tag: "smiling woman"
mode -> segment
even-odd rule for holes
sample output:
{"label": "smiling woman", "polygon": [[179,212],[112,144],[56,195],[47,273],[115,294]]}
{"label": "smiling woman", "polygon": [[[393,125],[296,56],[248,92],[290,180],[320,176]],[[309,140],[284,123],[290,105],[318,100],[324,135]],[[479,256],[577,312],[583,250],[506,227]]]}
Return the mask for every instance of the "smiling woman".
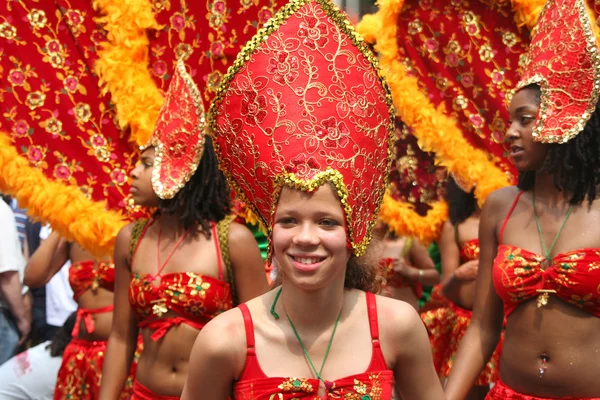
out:
{"label": "smiling woman", "polygon": [[[220,163],[231,185],[260,218],[270,238],[270,254],[282,274],[281,286],[215,318],[200,333],[192,351],[190,370],[182,398],[220,400],[230,397],[237,399],[282,399],[353,398],[391,400],[395,387],[405,399],[436,400],[444,398],[433,365],[426,332],[415,310],[406,303],[372,294],[377,290],[375,267],[364,262],[383,195],[390,165],[394,120],[389,91],[377,68],[375,58],[356,33],[344,15],[328,0],[293,0],[267,23],[264,29],[243,49],[229,74],[225,76],[211,110],[209,119]],[[304,68],[276,68],[282,63]],[[361,106],[369,98],[369,109]]]}

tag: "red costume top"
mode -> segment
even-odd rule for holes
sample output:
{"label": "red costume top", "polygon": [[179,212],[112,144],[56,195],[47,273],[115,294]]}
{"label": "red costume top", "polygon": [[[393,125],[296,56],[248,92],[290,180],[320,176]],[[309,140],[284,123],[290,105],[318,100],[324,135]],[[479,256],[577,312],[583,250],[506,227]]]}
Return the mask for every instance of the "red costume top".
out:
{"label": "red costume top", "polygon": [[543,256],[518,247],[502,243],[502,235],[507,222],[523,192],[520,192],[516,197],[505,219],[500,232],[498,252],[494,262],[493,275],[494,285],[505,306],[505,315],[508,316],[522,302],[536,296],[552,293],[562,300],[596,316],[600,316],[600,293],[598,289],[600,282],[600,249],[583,248],[556,255],[552,260],[552,265],[545,269],[541,267]]}
{"label": "red costume top", "polygon": [[89,289],[94,290],[100,287],[114,292],[114,264],[110,262],[87,260],[71,264],[69,271],[69,282],[74,294],[75,302]]}
{"label": "red costume top", "polygon": [[466,241],[460,248],[460,262],[463,263],[474,260],[478,259],[480,254],[479,241],[477,238]]}
{"label": "red costume top", "polygon": [[[178,272],[156,275],[140,273],[132,273],[129,290],[129,301],[136,313],[139,328],[149,328],[155,331],[152,335],[152,339],[157,340],[164,336],[171,327],[184,323],[200,330],[213,318],[232,307],[232,297],[229,283],[224,280],[221,252],[216,224],[212,223],[212,234],[217,252],[218,268],[218,278],[189,272]],[[145,225],[132,256],[132,266],[136,250],[151,223]],[[162,318],[169,311],[173,312],[179,316]]]}
{"label": "red costume top", "polygon": [[[254,400],[269,399],[319,399],[318,392],[320,380],[313,378],[278,377],[267,377],[261,368],[256,354],[255,347],[254,329],[251,314],[245,304],[240,304],[239,308],[243,315],[246,332],[247,350],[246,362],[239,381],[234,386],[235,399],[245,400],[250,399]],[[372,356],[370,364],[366,371],[360,374],[353,375],[330,382],[326,381],[327,398],[352,398],[378,400],[391,399],[394,385],[393,371],[389,369],[382,353],[379,340],[378,321],[375,295],[371,293],[366,293],[367,306],[372,340]]]}

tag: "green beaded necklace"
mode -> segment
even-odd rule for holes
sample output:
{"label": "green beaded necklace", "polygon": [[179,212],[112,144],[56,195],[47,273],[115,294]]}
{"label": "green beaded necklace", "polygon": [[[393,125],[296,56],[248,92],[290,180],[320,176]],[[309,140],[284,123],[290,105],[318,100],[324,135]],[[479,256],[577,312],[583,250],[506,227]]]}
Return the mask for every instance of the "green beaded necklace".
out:
{"label": "green beaded necklace", "polygon": [[[286,311],[286,316],[291,327],[304,353],[306,358],[310,365],[317,378],[325,385],[326,389],[329,389],[330,383],[325,381],[321,376],[323,369],[332,345],[339,321],[341,316],[342,311],[341,308],[337,317],[332,334],[329,341],[322,364],[319,371],[317,371],[311,358],[299,334],[292,321]],[[276,295],[271,308],[270,312],[274,317],[275,319],[279,319],[279,314],[275,311],[275,307],[280,296],[283,288],[280,288]]]}

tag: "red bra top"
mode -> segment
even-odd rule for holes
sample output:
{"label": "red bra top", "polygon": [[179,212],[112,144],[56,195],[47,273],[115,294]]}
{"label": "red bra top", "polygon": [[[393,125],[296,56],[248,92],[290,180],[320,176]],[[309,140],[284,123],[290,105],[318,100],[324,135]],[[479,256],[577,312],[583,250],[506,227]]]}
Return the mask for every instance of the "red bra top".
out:
{"label": "red bra top", "polygon": [[75,263],[73,263],[69,269],[69,282],[74,294],[75,301],[77,301],[86,291],[90,289],[94,291],[98,288],[101,287],[114,292],[114,283],[115,277],[114,268],[114,264],[111,262],[88,260]]}
{"label": "red bra top", "polygon": [[530,299],[539,295],[546,296],[550,293],[565,301],[600,318],[600,253],[600,249],[583,248],[556,255],[552,260],[552,264],[544,270],[541,266],[544,257],[540,255],[512,245],[502,244],[502,235],[507,222],[523,192],[518,193],[502,225],[499,236],[499,245],[493,268],[493,281],[497,293],[504,303],[506,317],[522,302]]}
{"label": "red bra top", "polygon": [[480,251],[479,244],[479,240],[476,238],[467,241],[461,246],[460,251],[460,259],[461,263],[464,263],[470,261],[479,259]]}
{"label": "red bra top", "polygon": [[[171,327],[184,323],[200,330],[212,319],[218,315],[232,308],[232,298],[229,284],[223,278],[221,253],[217,233],[216,225],[212,223],[212,236],[217,250],[218,270],[218,279],[213,277],[189,272],[177,272],[158,275],[139,273],[132,273],[129,289],[129,301],[136,314],[139,327],[153,329],[152,339],[157,340],[166,334]],[[133,254],[131,265],[133,265],[133,257],[142,239],[151,223],[148,223],[141,234]],[[162,317],[167,311],[173,311],[178,317]]]}
{"label": "red bra top", "polygon": [[[268,400],[272,399],[285,400],[302,399],[309,400],[318,400],[319,379],[313,378],[275,377],[267,377],[260,367],[255,350],[254,328],[250,312],[245,304],[240,304],[239,308],[243,315],[246,332],[247,350],[246,362],[239,381],[234,384],[234,399],[241,400]],[[393,371],[389,370],[380,347],[378,328],[378,323],[375,294],[366,293],[367,302],[372,341],[372,357],[369,367],[364,373],[354,375],[326,383],[326,398],[337,399],[354,399],[391,400],[394,383]]]}

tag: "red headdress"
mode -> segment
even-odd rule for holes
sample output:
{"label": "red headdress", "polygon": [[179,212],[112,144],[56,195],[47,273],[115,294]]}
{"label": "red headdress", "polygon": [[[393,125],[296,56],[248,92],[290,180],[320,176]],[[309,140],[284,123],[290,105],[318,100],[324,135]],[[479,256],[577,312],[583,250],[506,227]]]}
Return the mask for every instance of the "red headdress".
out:
{"label": "red headdress", "polygon": [[203,154],[204,148],[206,128],[205,112],[199,91],[193,80],[186,70],[183,61],[179,59],[173,75],[153,133],[150,145],[154,146],[156,153],[152,175],[152,183],[155,193],[162,199],[172,199],[194,174]]}
{"label": "red headdress", "polygon": [[234,189],[256,213],[270,234],[276,205],[283,185],[305,191],[313,191],[328,181],[335,187],[344,209],[349,240],[355,255],[363,254],[370,240],[372,228],[382,200],[391,161],[394,115],[389,89],[380,75],[374,57],[343,13],[327,0],[293,0],[275,15],[243,49],[223,80],[210,110],[209,120],[221,166]]}
{"label": "red headdress", "polygon": [[584,0],[549,0],[541,14],[533,34],[527,61],[522,78],[516,89],[520,89],[531,84],[539,84],[542,92],[541,105],[533,131],[533,137],[538,141],[548,143],[565,143],[581,132],[596,107],[600,89],[600,58],[590,15]]}

